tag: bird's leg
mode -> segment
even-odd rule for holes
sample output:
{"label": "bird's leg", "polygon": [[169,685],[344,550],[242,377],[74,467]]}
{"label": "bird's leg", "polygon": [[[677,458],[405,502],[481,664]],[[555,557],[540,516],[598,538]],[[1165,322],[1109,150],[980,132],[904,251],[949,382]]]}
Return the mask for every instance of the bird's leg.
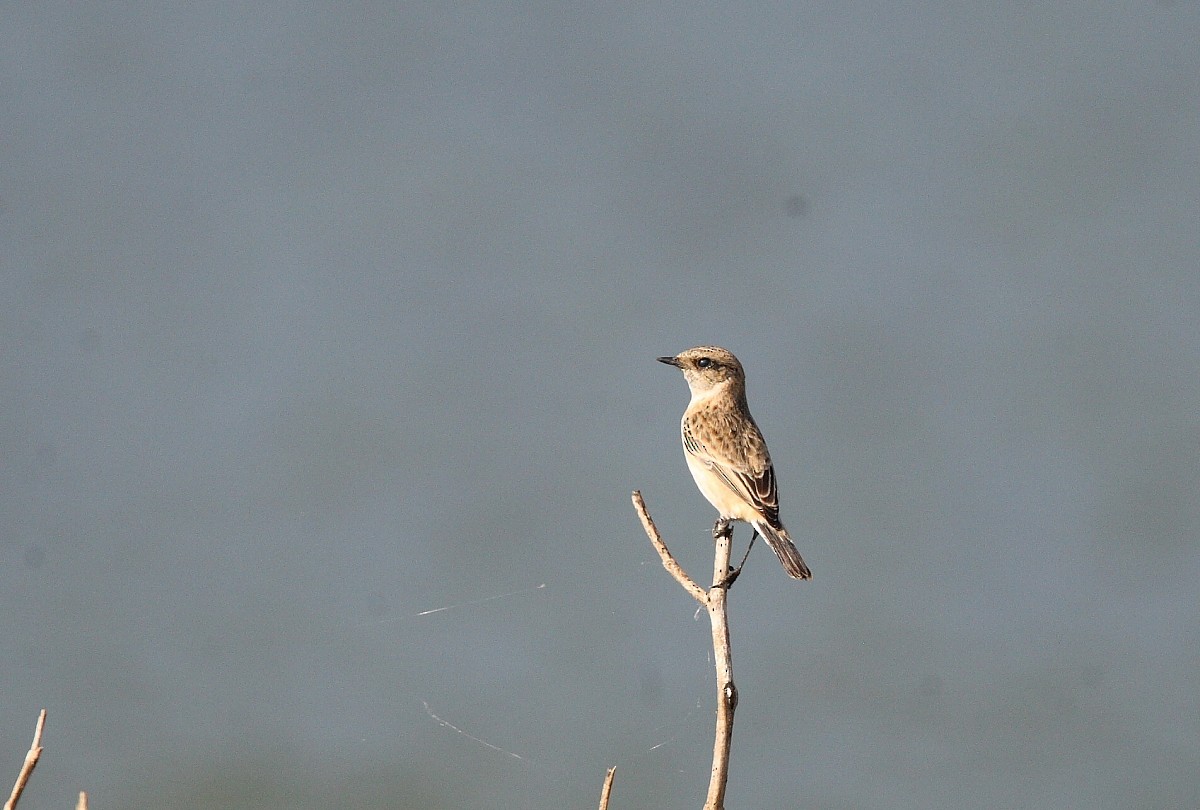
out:
{"label": "bird's leg", "polygon": [[730,586],[734,583],[739,576],[757,537],[759,536],[756,528],[752,533],[752,538],[742,559],[737,567],[733,569],[718,583],[714,587],[721,588],[728,590]]}

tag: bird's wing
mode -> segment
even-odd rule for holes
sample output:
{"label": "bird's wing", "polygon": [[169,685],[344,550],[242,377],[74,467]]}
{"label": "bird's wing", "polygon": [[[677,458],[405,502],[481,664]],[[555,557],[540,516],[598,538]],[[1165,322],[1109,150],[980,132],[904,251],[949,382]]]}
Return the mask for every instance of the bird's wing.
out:
{"label": "bird's wing", "polygon": [[683,424],[683,442],[686,451],[703,462],[720,477],[723,482],[764,516],[771,525],[779,523],[778,491],[772,464],[764,442],[756,426],[746,435],[729,438],[708,434],[699,423],[686,419]]}

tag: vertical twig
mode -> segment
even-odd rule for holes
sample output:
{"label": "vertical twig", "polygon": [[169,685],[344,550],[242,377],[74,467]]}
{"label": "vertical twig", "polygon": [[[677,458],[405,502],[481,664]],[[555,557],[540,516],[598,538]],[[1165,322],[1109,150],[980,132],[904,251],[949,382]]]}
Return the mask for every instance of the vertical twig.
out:
{"label": "vertical twig", "polygon": [[602,789],[601,799],[599,805],[599,810],[608,810],[609,801],[613,785],[616,767],[614,766],[608,769]]}
{"label": "vertical twig", "polygon": [[21,795],[42,753],[41,739],[47,715],[46,710],[42,709],[36,724],[32,745],[27,753],[21,770],[8,800],[4,806],[4,810],[14,810]]}
{"label": "vertical twig", "polygon": [[705,810],[723,810],[727,780],[735,710],[738,700],[738,693],[733,679],[732,658],[726,607],[728,587],[723,584],[728,576],[732,542],[732,528],[727,526],[726,531],[715,538],[713,586],[707,593],[707,608],[711,625],[717,692],[717,706],[712,769]]}
{"label": "vertical twig", "polygon": [[727,581],[731,551],[731,530],[729,529],[715,537],[715,547],[713,584],[707,592],[686,574],[667,548],[649,514],[640,492],[633,491],[632,501],[650,541],[660,556],[663,566],[690,595],[707,608],[712,632],[717,692],[717,706],[713,758],[705,810],[723,810],[728,774],[734,715],[738,700],[738,694],[733,678],[731,649],[727,617]]}

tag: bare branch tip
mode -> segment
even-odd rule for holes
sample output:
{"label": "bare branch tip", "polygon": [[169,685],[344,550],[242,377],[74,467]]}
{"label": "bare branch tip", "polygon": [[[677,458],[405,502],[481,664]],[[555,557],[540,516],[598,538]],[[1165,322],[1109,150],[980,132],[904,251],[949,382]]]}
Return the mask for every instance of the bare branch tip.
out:
{"label": "bare branch tip", "polygon": [[34,738],[8,800],[4,806],[4,810],[14,810],[21,795],[42,753],[41,740],[48,712],[43,708],[40,712],[35,728]]}
{"label": "bare branch tip", "polygon": [[38,719],[35,728],[35,734],[33,743],[33,747],[40,747],[41,738],[47,717],[47,710],[43,708],[40,711]]}
{"label": "bare branch tip", "polygon": [[602,789],[602,793],[599,806],[599,810],[607,810],[612,789],[615,774],[616,766],[613,766],[608,769]]}

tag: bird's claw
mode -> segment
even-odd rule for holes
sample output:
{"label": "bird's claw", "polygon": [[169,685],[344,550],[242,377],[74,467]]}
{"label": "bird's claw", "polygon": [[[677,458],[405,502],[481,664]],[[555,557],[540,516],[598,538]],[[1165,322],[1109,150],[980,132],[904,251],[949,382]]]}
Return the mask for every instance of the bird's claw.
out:
{"label": "bird's claw", "polygon": [[729,569],[729,573],[721,580],[712,587],[723,589],[727,591],[738,578],[742,570],[742,565],[737,566],[739,567]]}

